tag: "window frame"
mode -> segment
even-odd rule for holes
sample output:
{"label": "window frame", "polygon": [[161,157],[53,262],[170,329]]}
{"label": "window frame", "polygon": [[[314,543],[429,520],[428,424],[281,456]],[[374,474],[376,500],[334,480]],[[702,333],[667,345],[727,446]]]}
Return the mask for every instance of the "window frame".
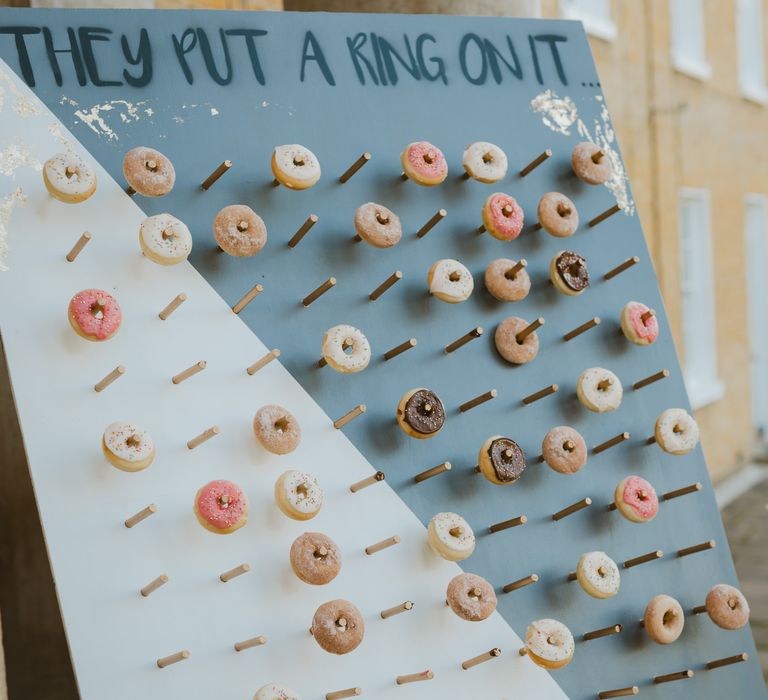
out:
{"label": "window frame", "polygon": [[701,55],[697,56],[686,55],[679,43],[679,35],[675,29],[675,0],[669,0],[669,19],[670,53],[672,65],[675,70],[683,74],[698,80],[705,81],[712,77],[712,68],[707,59],[706,46],[706,5],[705,0],[696,0],[700,9],[701,31]]}
{"label": "window frame", "polygon": [[[737,0],[736,7],[736,23],[738,83],[742,97],[763,106],[768,105],[768,86],[766,82],[766,34],[762,3],[758,0],[751,3],[747,0]],[[759,61],[760,66],[756,80],[752,80],[745,68],[745,63],[742,34],[744,26],[756,27],[755,18],[750,15],[744,17],[748,3],[757,13],[757,23],[759,23],[758,46]]]}
{"label": "window frame", "polygon": [[563,18],[574,20],[580,20],[583,24],[586,32],[590,35],[605,41],[614,41],[618,35],[618,31],[616,23],[612,20],[611,2],[608,0],[608,17],[587,13],[580,12],[574,5],[574,0],[560,0],[560,13]]}

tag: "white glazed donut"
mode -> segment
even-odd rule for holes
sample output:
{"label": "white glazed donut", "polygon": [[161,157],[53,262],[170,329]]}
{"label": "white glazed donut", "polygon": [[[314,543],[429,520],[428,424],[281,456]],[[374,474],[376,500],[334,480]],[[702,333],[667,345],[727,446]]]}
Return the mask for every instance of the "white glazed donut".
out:
{"label": "white glazed donut", "polygon": [[562,623],[553,619],[543,619],[531,622],[527,629],[525,639],[525,649],[533,662],[547,669],[557,669],[566,666],[572,659],[575,647],[573,636],[568,628]]}
{"label": "white glazed donut", "polygon": [[323,491],[315,477],[307,473],[296,470],[288,470],[281,475],[276,482],[274,492],[277,505],[284,514],[295,520],[308,520],[316,516],[322,507],[323,499]]}
{"label": "white glazed donut", "polygon": [[451,259],[443,259],[434,263],[430,268],[428,274],[429,293],[448,303],[459,303],[468,299],[474,289],[474,282],[471,272],[459,261]]}
{"label": "white glazed donut", "polygon": [[469,144],[463,154],[463,166],[468,176],[480,182],[488,184],[498,182],[506,176],[508,165],[507,157],[503,150],[494,144],[480,141]]}
{"label": "white glazed donut", "polygon": [[603,413],[612,411],[619,407],[623,396],[623,388],[619,379],[612,371],[599,367],[593,367],[582,372],[577,381],[577,395],[579,400],[585,407],[594,412]]}
{"label": "white glazed donut", "polygon": [[603,599],[612,597],[618,594],[620,586],[620,573],[617,565],[605,552],[593,551],[582,555],[579,560],[576,571],[577,579],[583,590],[592,597]]}
{"label": "white glazed donut", "polygon": [[87,200],[96,191],[96,177],[94,171],[74,153],[58,153],[46,161],[43,167],[43,177],[46,187],[52,196],[65,203],[77,203]]}
{"label": "white glazed donut", "polygon": [[670,408],[661,413],[656,422],[654,433],[656,440],[661,448],[666,452],[677,455],[687,454],[695,448],[699,440],[699,430],[696,422],[684,409],[676,408]]}
{"label": "white glazed donut", "polygon": [[359,329],[347,324],[339,324],[328,329],[324,334],[322,342],[322,354],[325,361],[330,367],[339,372],[349,374],[364,370],[369,364],[371,357],[371,349],[368,339]]}
{"label": "white glazed donut", "polygon": [[269,683],[260,688],[253,697],[253,700],[300,700],[300,697],[292,690],[282,685],[274,683]]}
{"label": "white glazed donut", "polygon": [[317,183],[321,175],[320,165],[316,156],[307,148],[298,144],[276,146],[273,152],[271,164],[274,176],[283,185],[291,189],[301,190],[310,188]]}
{"label": "white glazed donut", "polygon": [[149,466],[155,457],[156,451],[153,439],[148,432],[134,423],[126,422],[114,422],[107,426],[104,432],[102,440],[102,450],[106,459],[115,467],[124,471],[133,472],[141,471]]}
{"label": "white glazed donut", "polygon": [[475,537],[472,529],[466,521],[458,514],[449,512],[442,512],[435,515],[430,521],[428,528],[428,542],[432,549],[440,556],[450,561],[461,561],[469,557],[475,549]]}
{"label": "white glazed donut", "polygon": [[192,236],[187,226],[177,218],[167,213],[146,217],[140,225],[140,245],[145,256],[154,262],[164,265],[173,265],[184,261],[190,254],[192,247]]}

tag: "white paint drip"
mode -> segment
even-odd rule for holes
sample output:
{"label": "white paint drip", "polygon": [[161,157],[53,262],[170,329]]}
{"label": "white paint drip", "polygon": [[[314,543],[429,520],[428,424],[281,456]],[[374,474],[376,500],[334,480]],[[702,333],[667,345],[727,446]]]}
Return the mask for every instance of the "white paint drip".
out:
{"label": "white paint drip", "polygon": [[8,229],[13,211],[16,206],[22,205],[26,202],[27,198],[19,186],[16,190],[5,196],[0,202],[0,272],[8,271],[8,267],[5,263],[5,259],[9,249],[8,240]]}
{"label": "white paint drip", "polygon": [[578,112],[575,103],[568,97],[560,98],[551,90],[547,90],[535,97],[531,102],[531,107],[535,113],[541,114],[543,123],[552,130],[563,135],[569,135],[571,126],[578,120]]}
{"label": "white paint drip", "polygon": [[123,124],[127,124],[141,120],[140,107],[146,105],[146,101],[141,101],[134,103],[121,99],[117,99],[94,105],[87,109],[77,109],[74,114],[85,124],[99,136],[106,136],[108,140],[119,140],[118,135],[108,122],[112,112],[116,114]]}
{"label": "white paint drip", "polygon": [[220,113],[218,109],[212,106],[210,110],[211,116],[218,116]]}
{"label": "white paint drip", "polygon": [[42,168],[41,163],[34,157],[25,145],[13,143],[6,148],[0,150],[0,174],[10,177],[14,177],[15,172],[18,168],[26,166],[31,167],[39,172]]}
{"label": "white paint drip", "polygon": [[[39,106],[20,91],[14,82],[5,71],[0,70],[0,80],[6,84],[11,94],[14,98],[13,109],[20,117],[28,117],[40,113]],[[0,98],[0,111],[5,103],[5,89],[0,86],[0,94],[3,94]]]}

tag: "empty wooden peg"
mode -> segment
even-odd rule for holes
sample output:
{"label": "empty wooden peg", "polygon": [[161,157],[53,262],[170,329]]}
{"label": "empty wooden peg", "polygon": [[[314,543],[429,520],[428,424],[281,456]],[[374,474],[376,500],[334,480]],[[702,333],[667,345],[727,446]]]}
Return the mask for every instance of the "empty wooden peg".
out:
{"label": "empty wooden peg", "polygon": [[418,238],[422,238],[438,223],[444,219],[447,215],[447,211],[444,209],[440,209],[422,226],[416,234]]}
{"label": "empty wooden peg", "polygon": [[604,276],[604,280],[609,280],[626,270],[638,263],[640,259],[638,256],[634,256],[629,258],[617,266],[608,271]]}
{"label": "empty wooden peg", "polygon": [[590,506],[592,502],[591,498],[586,497],[553,514],[551,518],[555,521],[558,521],[583,509]]}
{"label": "empty wooden peg", "polygon": [[544,318],[540,317],[532,322],[527,326],[516,334],[515,338],[518,344],[522,344],[526,337],[535,331],[545,323]]}
{"label": "empty wooden peg", "polygon": [[629,439],[631,434],[628,432],[623,432],[601,443],[593,448],[593,454],[598,454]]}
{"label": "empty wooden peg", "polygon": [[527,260],[521,259],[505,272],[505,278],[510,280],[514,280],[519,272],[527,267]]}
{"label": "empty wooden peg", "polygon": [[674,681],[688,679],[692,678],[694,675],[694,671],[690,669],[685,670],[673,673],[656,676],[652,679],[654,684],[659,684]]}
{"label": "empty wooden peg", "polygon": [[359,404],[356,406],[334,422],[334,428],[339,429],[359,416],[366,411],[366,404]]}
{"label": "empty wooden peg", "polygon": [[150,504],[135,514],[124,521],[125,527],[130,529],[142,521],[154,514],[157,510],[156,504]]}
{"label": "empty wooden peg", "polygon": [[414,606],[414,603],[410,601],[406,601],[401,604],[387,609],[380,612],[381,619],[387,619],[398,614],[412,610]]}
{"label": "empty wooden peg", "polygon": [[527,515],[522,515],[514,518],[510,519],[494,524],[489,527],[489,531],[491,534],[495,533],[518,526],[523,525],[527,523]]}
{"label": "empty wooden peg", "polygon": [[388,351],[383,354],[385,362],[416,346],[417,344],[417,338],[410,338],[410,339],[400,344]]}
{"label": "empty wooden peg", "polygon": [[559,390],[559,386],[556,384],[552,384],[523,398],[522,403],[526,405],[529,405],[545,397],[555,393]]}
{"label": "empty wooden peg", "polygon": [[207,361],[199,361],[190,367],[177,374],[172,377],[172,384],[178,384],[205,369],[207,365]]}
{"label": "empty wooden peg", "polygon": [[716,544],[715,540],[709,540],[700,544],[684,548],[677,551],[678,556],[681,557],[715,548]]}
{"label": "empty wooden peg", "polygon": [[465,412],[486,402],[495,398],[496,398],[498,392],[495,388],[460,405],[458,409],[462,412]]}
{"label": "empty wooden peg", "polygon": [[615,205],[606,210],[589,221],[588,224],[589,227],[593,227],[597,225],[606,219],[618,212],[622,210],[622,208],[619,204],[615,204]]}
{"label": "empty wooden peg", "polygon": [[641,564],[648,562],[657,560],[663,557],[663,552],[660,550],[656,550],[646,554],[627,560],[623,562],[623,567],[628,569]]}
{"label": "empty wooden peg", "polygon": [[564,341],[569,341],[594,327],[598,326],[601,322],[599,317],[596,316],[589,320],[563,335]]}
{"label": "empty wooden peg", "polygon": [[622,630],[622,624],[616,624],[586,633],[582,636],[584,641],[588,641],[620,633]]}
{"label": "empty wooden peg", "polygon": [[142,597],[147,597],[156,590],[168,582],[169,578],[166,574],[162,574],[156,578],[152,581],[140,589],[140,593]]}
{"label": "empty wooden peg", "polygon": [[467,670],[475,666],[501,656],[501,648],[494,648],[482,654],[462,662],[462,669]]}
{"label": "empty wooden peg", "polygon": [[92,233],[85,231],[71,249],[66,256],[66,260],[69,262],[73,262],[79,254],[92,238]]}
{"label": "empty wooden peg", "polygon": [[288,242],[288,246],[291,248],[295,248],[298,244],[314,225],[318,222],[319,218],[316,214],[310,214],[309,216]]}
{"label": "empty wooden peg", "polygon": [[746,661],[749,659],[748,653],[744,652],[743,653],[711,661],[706,664],[707,669],[713,670],[725,666]]}
{"label": "empty wooden peg", "polygon": [[336,277],[330,277],[309,294],[303,298],[302,303],[303,307],[307,307],[325,293],[336,285]]}
{"label": "empty wooden peg", "polygon": [[101,392],[113,382],[124,374],[126,370],[124,366],[119,365],[101,380],[94,385],[94,390],[97,392]]}
{"label": "empty wooden peg", "polygon": [[538,582],[539,578],[538,574],[532,574],[530,575],[512,582],[503,586],[502,590],[504,593],[508,593],[518,589]]}
{"label": "empty wooden peg", "polygon": [[629,687],[621,688],[612,690],[602,691],[598,692],[598,698],[601,700],[629,696],[634,696],[639,694],[639,686],[631,686]]}
{"label": "empty wooden peg", "polygon": [[165,320],[187,299],[187,295],[184,293],[180,293],[160,311],[158,315],[161,320]]}
{"label": "empty wooden peg", "polygon": [[381,471],[376,471],[373,475],[354,483],[350,487],[350,492],[355,493],[374,484],[384,481],[386,475]]}
{"label": "empty wooden peg", "polygon": [[481,337],[484,331],[482,327],[480,326],[474,328],[456,340],[445,346],[445,352],[449,354],[460,348],[474,339]]}
{"label": "empty wooden peg", "polygon": [[368,555],[372,555],[382,550],[392,546],[397,545],[401,541],[399,536],[395,535],[386,539],[369,546],[365,548],[365,553]]}
{"label": "empty wooden peg", "polygon": [[218,426],[214,425],[204,431],[192,439],[187,442],[187,447],[191,450],[219,434],[220,430]]}
{"label": "empty wooden peg", "polygon": [[187,659],[190,658],[191,654],[188,650],[183,650],[173,654],[156,660],[156,664],[161,669],[165,668],[168,666]]}
{"label": "empty wooden peg", "polygon": [[670,491],[661,495],[661,499],[665,501],[669,500],[692,493],[700,491],[703,487],[702,483],[698,482],[693,484]]}
{"label": "empty wooden peg", "polygon": [[446,461],[436,466],[421,472],[414,476],[414,482],[419,483],[438,475],[450,471],[452,468],[451,462]]}
{"label": "empty wooden peg", "polygon": [[231,160],[224,160],[201,184],[200,186],[203,191],[207,191],[220,177],[229,171],[233,164]]}
{"label": "empty wooden peg", "polygon": [[265,636],[261,635],[234,644],[234,648],[236,652],[240,652],[247,649],[252,648],[266,644],[267,640]]}
{"label": "empty wooden peg", "polygon": [[328,700],[341,700],[345,698],[356,697],[362,695],[362,689],[359,687],[355,687],[346,689],[327,693],[325,697]]}
{"label": "empty wooden peg", "polygon": [[547,149],[542,153],[520,170],[519,174],[522,178],[526,176],[550,157],[553,155],[551,149]]}
{"label": "empty wooden peg", "polygon": [[409,683],[430,680],[434,678],[434,673],[430,670],[426,670],[418,673],[396,676],[396,680],[397,685],[401,685]]}
{"label": "empty wooden peg", "polygon": [[364,152],[339,178],[340,183],[345,183],[361,168],[371,159],[372,155],[368,152]]}
{"label": "empty wooden peg", "polygon": [[639,380],[632,385],[633,389],[637,390],[649,385],[659,380],[669,377],[669,370],[664,369],[643,379]]}
{"label": "empty wooden peg", "polygon": [[394,272],[375,289],[369,294],[369,301],[375,301],[403,277],[402,272],[398,270]]}
{"label": "empty wooden peg", "polygon": [[251,376],[260,370],[274,360],[280,357],[281,353],[279,349],[273,349],[247,368],[246,369],[247,374]]}
{"label": "empty wooden peg", "polygon": [[221,574],[220,574],[219,578],[221,582],[225,583],[237,577],[250,571],[251,567],[249,563],[244,563],[240,565]]}
{"label": "empty wooden peg", "polygon": [[263,286],[257,283],[232,307],[233,313],[238,314],[260,294],[263,290]]}

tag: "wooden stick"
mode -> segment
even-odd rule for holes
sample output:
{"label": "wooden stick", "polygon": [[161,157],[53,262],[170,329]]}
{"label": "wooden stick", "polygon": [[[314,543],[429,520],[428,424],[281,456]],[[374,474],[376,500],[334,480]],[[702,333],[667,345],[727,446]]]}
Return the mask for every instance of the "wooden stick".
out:
{"label": "wooden stick", "polygon": [[207,365],[207,361],[199,361],[190,367],[172,377],[172,384],[178,384],[199,372],[205,369]]}
{"label": "wooden stick", "polygon": [[475,666],[500,656],[501,652],[501,648],[493,648],[487,652],[462,662],[462,669],[467,670]]}
{"label": "wooden stick", "polygon": [[695,615],[701,614],[707,612],[706,605],[700,605],[692,608],[691,612]]}
{"label": "wooden stick", "polygon": [[529,231],[531,232],[535,232],[542,229],[543,228],[541,223],[540,222],[536,222],[529,227]]}
{"label": "wooden stick", "polygon": [[302,306],[307,307],[329,290],[336,285],[336,277],[330,277],[302,300]]}
{"label": "wooden stick", "polygon": [[601,322],[599,317],[596,316],[570,331],[563,336],[564,341],[569,341],[594,327],[598,326]]}
{"label": "wooden stick", "polygon": [[502,590],[504,593],[508,593],[518,589],[538,582],[539,578],[538,574],[533,574],[510,583],[503,586]]}
{"label": "wooden stick", "polygon": [[340,183],[345,183],[361,168],[368,162],[369,162],[372,156],[370,152],[364,152],[339,178]]}
{"label": "wooden stick", "polygon": [[261,284],[257,283],[232,307],[233,313],[238,314],[249,304],[263,291],[263,287]]}
{"label": "wooden stick", "polygon": [[623,432],[607,440],[593,448],[593,454],[598,454],[604,451],[629,439],[631,434],[628,432]]}
{"label": "wooden stick", "polygon": [[505,278],[510,280],[514,280],[519,272],[527,267],[527,259],[521,259],[512,267],[505,272]]}
{"label": "wooden stick", "polygon": [[236,652],[240,652],[247,649],[263,645],[267,643],[267,638],[262,635],[256,637],[245,640],[234,644],[234,648]]}
{"label": "wooden stick", "polygon": [[492,399],[496,398],[498,391],[493,389],[468,401],[459,406],[459,410],[462,412],[466,412],[479,405]]}
{"label": "wooden stick", "polygon": [[711,661],[706,664],[707,669],[711,670],[725,666],[745,661],[747,661],[749,657],[747,653],[743,652],[744,653]]}
{"label": "wooden stick", "polygon": [[220,430],[219,426],[214,425],[187,442],[188,449],[192,450],[204,442],[219,434]]}
{"label": "wooden stick", "polygon": [[597,697],[601,700],[605,699],[629,696],[636,696],[639,692],[639,686],[632,686],[613,690],[600,691]]}
{"label": "wooden stick", "polygon": [[229,171],[233,164],[231,160],[224,160],[201,184],[201,189],[206,192],[220,177]]}
{"label": "wooden stick", "polygon": [[545,397],[557,392],[559,390],[559,386],[557,384],[553,384],[525,397],[522,400],[522,404],[529,405]]}
{"label": "wooden stick", "polygon": [[588,222],[588,227],[593,227],[597,225],[603,221],[621,210],[622,208],[619,204],[615,204],[615,205],[606,210]]}
{"label": "wooden stick", "polygon": [[670,372],[666,368],[660,371],[643,379],[639,380],[632,385],[633,389],[637,390],[649,385],[659,380],[669,377]]}
{"label": "wooden stick", "polygon": [[592,154],[591,159],[593,163],[598,164],[599,164],[605,155],[603,151],[600,148],[599,150]]}
{"label": "wooden stick", "polygon": [[451,470],[452,466],[450,462],[446,461],[422,472],[414,476],[414,483],[420,483],[428,479]]}
{"label": "wooden stick", "polygon": [[354,483],[350,487],[350,492],[355,493],[374,484],[384,481],[386,475],[381,471],[376,471],[373,475]]}
{"label": "wooden stick", "polygon": [[694,671],[690,669],[682,671],[653,677],[653,684],[659,684],[678,680],[689,679],[694,676]]}
{"label": "wooden stick", "polygon": [[552,515],[553,521],[558,521],[591,505],[592,501],[590,497],[586,497],[578,501],[559,511]]}
{"label": "wooden stick", "polygon": [[366,411],[366,404],[359,404],[333,423],[335,429],[339,429]]}
{"label": "wooden stick", "polygon": [[650,319],[654,317],[656,314],[655,310],[649,309],[643,313],[640,318],[644,325],[646,325]]}
{"label": "wooden stick", "polygon": [[407,601],[401,604],[379,612],[382,619],[388,619],[388,618],[413,609],[414,603],[410,601]]}
{"label": "wooden stick", "polygon": [[142,597],[147,597],[156,590],[168,582],[169,578],[166,574],[162,574],[156,578],[152,581],[140,589],[140,593]]}
{"label": "wooden stick", "polygon": [[709,540],[700,544],[684,548],[677,551],[677,555],[681,557],[715,548],[716,544],[715,540]]}
{"label": "wooden stick", "polygon": [[66,256],[66,260],[72,263],[87,244],[92,238],[92,233],[85,231],[71,249]]}
{"label": "wooden stick", "polygon": [[310,214],[301,227],[297,230],[287,244],[291,248],[295,248],[298,244],[314,225],[318,222],[319,218],[316,214]]}
{"label": "wooden stick", "polygon": [[681,496],[700,491],[703,487],[702,483],[699,482],[662,494],[662,500],[670,500]]}
{"label": "wooden stick", "polygon": [[552,154],[551,149],[547,149],[543,152],[527,165],[522,169],[520,170],[519,174],[522,178],[526,176],[537,167],[549,158]]}
{"label": "wooden stick", "polygon": [[157,510],[156,504],[151,504],[124,521],[125,527],[129,529],[154,514]]}
{"label": "wooden stick", "polygon": [[387,361],[416,346],[417,344],[417,338],[410,338],[410,339],[402,343],[388,351],[384,353],[384,360]]}
{"label": "wooden stick", "polygon": [[161,311],[158,315],[161,320],[166,320],[183,302],[187,300],[187,295],[184,293],[180,293],[165,307]]}
{"label": "wooden stick", "polygon": [[362,689],[359,687],[355,687],[342,690],[326,693],[326,700],[341,700],[345,698],[354,697],[362,695]]}
{"label": "wooden stick", "polygon": [[252,569],[249,563],[244,563],[240,565],[221,574],[220,574],[219,578],[221,582],[226,583],[232,579],[248,572]]}
{"label": "wooden stick", "polygon": [[522,344],[526,337],[535,331],[545,323],[544,318],[540,317],[532,322],[526,327],[516,334],[515,338],[518,344]]}
{"label": "wooden stick", "polygon": [[646,554],[624,561],[623,564],[623,568],[631,568],[641,564],[659,559],[664,556],[662,550],[656,550]]}
{"label": "wooden stick", "polygon": [[162,669],[172,664],[188,659],[191,655],[188,650],[183,650],[176,653],[159,659],[158,658],[156,662],[158,667]]}
{"label": "wooden stick", "polygon": [[124,366],[119,365],[101,380],[94,385],[94,389],[96,392],[100,392],[124,374],[126,370]]}
{"label": "wooden stick", "polygon": [[444,219],[447,215],[447,211],[444,209],[440,209],[422,226],[416,234],[418,238],[422,238],[438,223]]}
{"label": "wooden stick", "polygon": [[605,273],[604,278],[605,280],[609,280],[626,270],[638,263],[640,259],[638,256],[633,256],[614,268]]}
{"label": "wooden stick", "polygon": [[653,435],[646,439],[646,444],[650,445],[655,443],[656,442],[656,438],[655,435]]}
{"label": "wooden stick", "polygon": [[584,641],[589,641],[595,639],[620,633],[622,630],[622,624],[616,624],[586,633],[582,636]]}
{"label": "wooden stick", "polygon": [[460,348],[474,339],[482,336],[484,331],[482,327],[480,326],[474,328],[456,340],[445,346],[445,352],[449,354]]}
{"label": "wooden stick", "polygon": [[365,553],[368,555],[372,555],[382,550],[400,543],[400,537],[396,535],[376,543],[365,548]]}
{"label": "wooden stick", "polygon": [[132,197],[137,193],[135,189],[133,189],[129,184],[125,189],[125,191],[127,195]]}
{"label": "wooden stick", "polygon": [[264,356],[248,367],[246,369],[247,374],[251,376],[277,358],[281,356],[281,351],[275,348],[264,355]]}
{"label": "wooden stick", "polygon": [[397,685],[400,685],[408,683],[430,680],[434,678],[434,673],[430,670],[426,670],[422,672],[398,676],[396,678]]}
{"label": "wooden stick", "polygon": [[489,532],[493,534],[507,529],[526,524],[527,522],[527,515],[522,515],[517,517],[494,524],[489,527]]}
{"label": "wooden stick", "polygon": [[399,270],[394,272],[375,289],[369,294],[369,301],[375,301],[403,277],[403,273]]}

